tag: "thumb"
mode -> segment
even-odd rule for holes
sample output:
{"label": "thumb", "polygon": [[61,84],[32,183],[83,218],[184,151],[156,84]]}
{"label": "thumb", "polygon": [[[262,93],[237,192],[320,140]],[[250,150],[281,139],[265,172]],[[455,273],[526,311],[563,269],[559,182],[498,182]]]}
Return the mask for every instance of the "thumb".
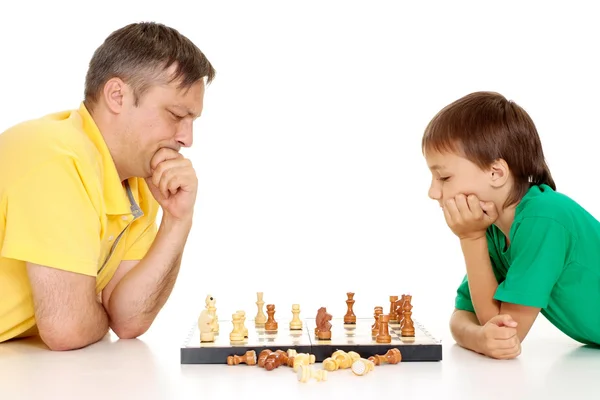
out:
{"label": "thumb", "polygon": [[494,203],[490,201],[486,202],[482,201],[480,201],[480,205],[483,210],[490,218],[494,218],[498,217],[498,213]]}
{"label": "thumb", "polygon": [[497,316],[495,316],[493,321],[497,326],[502,327],[500,326],[512,327],[516,327],[517,323],[510,315],[506,314],[501,314]]}

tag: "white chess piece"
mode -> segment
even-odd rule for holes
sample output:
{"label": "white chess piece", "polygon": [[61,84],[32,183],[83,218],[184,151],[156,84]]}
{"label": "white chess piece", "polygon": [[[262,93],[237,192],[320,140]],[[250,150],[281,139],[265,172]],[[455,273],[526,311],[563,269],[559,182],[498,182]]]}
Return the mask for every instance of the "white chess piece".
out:
{"label": "white chess piece", "polygon": [[213,342],[215,338],[214,333],[212,329],[212,322],[215,320],[208,310],[209,309],[204,309],[200,314],[198,321],[198,327],[200,334],[200,342]]}
{"label": "white chess piece", "polygon": [[219,332],[219,328],[218,319],[216,313],[216,300],[213,296],[209,294],[207,296],[205,300],[206,308],[210,314],[213,318],[212,322],[211,323],[211,327],[213,332],[217,333]]}

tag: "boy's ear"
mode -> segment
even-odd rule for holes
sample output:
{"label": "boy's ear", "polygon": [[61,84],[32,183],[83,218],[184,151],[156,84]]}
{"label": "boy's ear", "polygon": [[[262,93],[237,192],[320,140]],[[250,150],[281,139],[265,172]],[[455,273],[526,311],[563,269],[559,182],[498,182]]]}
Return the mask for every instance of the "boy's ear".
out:
{"label": "boy's ear", "polygon": [[490,182],[492,186],[498,188],[504,186],[508,182],[510,171],[507,164],[505,160],[501,159],[496,159],[491,165],[488,174],[489,174]]}

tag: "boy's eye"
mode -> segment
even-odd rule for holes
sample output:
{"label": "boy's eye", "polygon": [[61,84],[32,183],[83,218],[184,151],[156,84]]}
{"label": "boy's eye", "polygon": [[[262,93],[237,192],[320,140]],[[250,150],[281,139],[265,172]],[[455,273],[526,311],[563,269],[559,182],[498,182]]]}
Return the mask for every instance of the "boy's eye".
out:
{"label": "boy's eye", "polygon": [[439,180],[444,181],[446,181],[450,178],[448,177],[440,177]]}

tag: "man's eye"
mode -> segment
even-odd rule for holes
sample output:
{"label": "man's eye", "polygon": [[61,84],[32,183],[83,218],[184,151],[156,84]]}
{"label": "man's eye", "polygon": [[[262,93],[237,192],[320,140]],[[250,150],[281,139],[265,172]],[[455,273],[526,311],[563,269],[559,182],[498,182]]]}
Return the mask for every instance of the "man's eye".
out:
{"label": "man's eye", "polygon": [[442,181],[446,181],[450,178],[448,177],[439,177],[441,178],[437,178]]}
{"label": "man's eye", "polygon": [[178,120],[180,120],[184,118],[184,117],[178,115],[172,112],[170,112],[173,117]]}

